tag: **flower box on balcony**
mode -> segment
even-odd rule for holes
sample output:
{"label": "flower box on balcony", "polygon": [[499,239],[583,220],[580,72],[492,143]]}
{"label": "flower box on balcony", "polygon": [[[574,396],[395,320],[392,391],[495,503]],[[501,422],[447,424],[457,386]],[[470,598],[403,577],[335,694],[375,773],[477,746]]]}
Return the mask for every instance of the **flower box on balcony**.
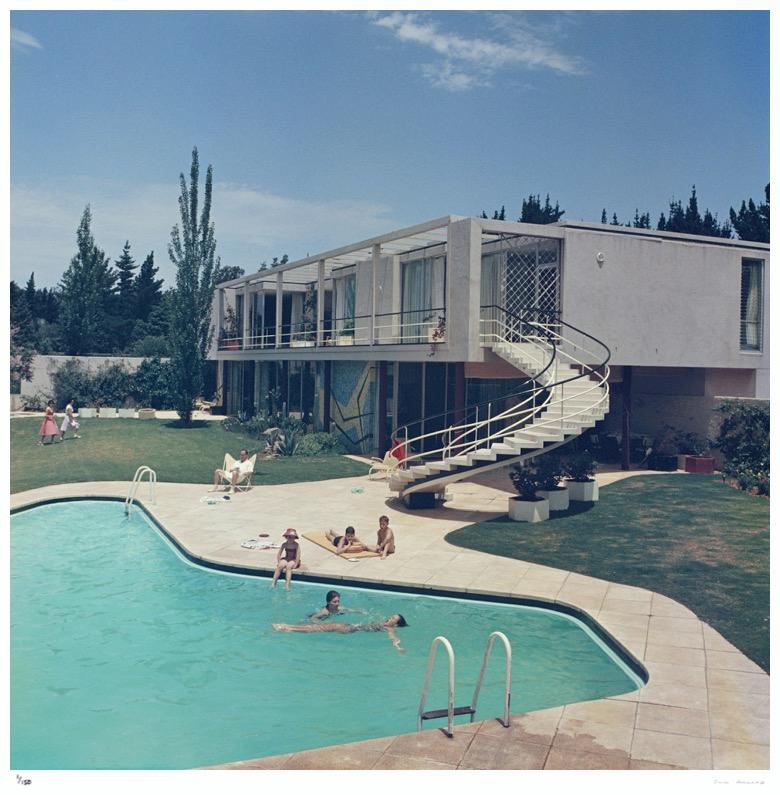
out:
{"label": "flower box on balcony", "polygon": [[312,340],[292,340],[290,344],[291,347],[314,347],[316,343]]}
{"label": "flower box on balcony", "polygon": [[354,337],[351,335],[338,335],[336,338],[336,346],[350,345],[354,345]]}

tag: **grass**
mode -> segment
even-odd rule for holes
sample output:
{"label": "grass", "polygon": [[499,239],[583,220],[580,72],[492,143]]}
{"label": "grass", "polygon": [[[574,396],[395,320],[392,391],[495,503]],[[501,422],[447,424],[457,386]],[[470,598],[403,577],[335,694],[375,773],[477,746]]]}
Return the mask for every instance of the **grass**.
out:
{"label": "grass", "polygon": [[573,503],[570,510],[539,524],[520,524],[503,517],[452,531],[445,540],[457,546],[556,567],[607,580],[642,587],[659,592],[685,605],[768,672],[770,659],[769,638],[769,501],[731,488],[718,476],[698,475],[634,476],[603,488],[597,504]]}
{"label": "grass", "polygon": [[[10,421],[10,476],[12,493],[58,483],[117,480],[131,480],[137,467],[144,464],[155,470],[159,481],[210,484],[213,477],[213,470],[221,465],[225,452],[230,452],[237,457],[240,447],[246,447],[252,454],[261,444],[255,439],[223,430],[219,421],[200,421],[185,429],[177,421],[122,419],[87,419],[81,421],[80,440],[69,437],[61,444],[37,446],[41,418],[21,418]],[[367,474],[367,466],[342,456],[330,455],[317,457],[297,457],[257,460],[253,484],[262,485],[322,480]]]}

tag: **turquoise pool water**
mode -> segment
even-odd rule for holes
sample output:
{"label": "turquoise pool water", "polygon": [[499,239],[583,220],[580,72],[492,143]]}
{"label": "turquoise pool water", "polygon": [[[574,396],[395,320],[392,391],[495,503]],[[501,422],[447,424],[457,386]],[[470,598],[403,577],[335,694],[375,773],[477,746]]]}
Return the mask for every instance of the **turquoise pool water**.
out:
{"label": "turquoise pool water", "polygon": [[[406,654],[396,652],[385,633],[315,634],[275,633],[271,622],[297,623],[323,604],[328,585],[294,583],[291,591],[269,590],[269,580],[210,571],[187,563],[140,510],[126,519],[121,502],[81,501],[39,506],[14,515],[11,522],[11,767],[15,769],[136,769],[189,768],[413,731],[431,639],[442,633],[452,642],[456,655],[456,704],[470,702],[488,634],[497,628],[507,634],[514,648],[512,713],[629,692],[642,683],[585,625],[567,616],[537,608],[342,587],[342,605],[365,609],[366,614],[347,614],[338,620],[366,621],[401,611],[410,625],[398,631]],[[501,715],[504,668],[503,648],[496,644],[480,698],[479,719]],[[427,708],[446,707],[446,657],[440,649]]]}

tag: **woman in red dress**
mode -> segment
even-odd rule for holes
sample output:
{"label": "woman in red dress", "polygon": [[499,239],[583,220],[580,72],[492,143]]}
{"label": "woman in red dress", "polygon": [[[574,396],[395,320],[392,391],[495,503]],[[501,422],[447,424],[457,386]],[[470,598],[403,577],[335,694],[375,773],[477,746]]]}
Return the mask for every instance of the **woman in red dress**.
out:
{"label": "woman in red dress", "polygon": [[55,442],[57,436],[59,436],[59,430],[55,421],[54,408],[54,401],[50,400],[47,405],[45,417],[39,429],[39,445],[43,444],[45,436],[51,436],[51,443]]}

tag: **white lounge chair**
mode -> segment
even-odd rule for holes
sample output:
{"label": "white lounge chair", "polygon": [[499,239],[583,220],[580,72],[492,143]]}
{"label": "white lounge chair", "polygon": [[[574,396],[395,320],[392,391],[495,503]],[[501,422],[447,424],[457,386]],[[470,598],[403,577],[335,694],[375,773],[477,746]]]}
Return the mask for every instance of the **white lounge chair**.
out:
{"label": "white lounge chair", "polygon": [[[257,454],[253,454],[248,460],[251,465],[250,471],[239,475],[236,482],[236,489],[246,491],[252,487],[251,480],[256,462]],[[232,485],[232,478],[231,471],[239,462],[226,452],[224,459],[220,477],[223,482]]]}
{"label": "white lounge chair", "polygon": [[387,452],[383,459],[371,457],[371,465],[368,474],[368,479],[387,479],[399,467],[400,461],[391,452]]}

